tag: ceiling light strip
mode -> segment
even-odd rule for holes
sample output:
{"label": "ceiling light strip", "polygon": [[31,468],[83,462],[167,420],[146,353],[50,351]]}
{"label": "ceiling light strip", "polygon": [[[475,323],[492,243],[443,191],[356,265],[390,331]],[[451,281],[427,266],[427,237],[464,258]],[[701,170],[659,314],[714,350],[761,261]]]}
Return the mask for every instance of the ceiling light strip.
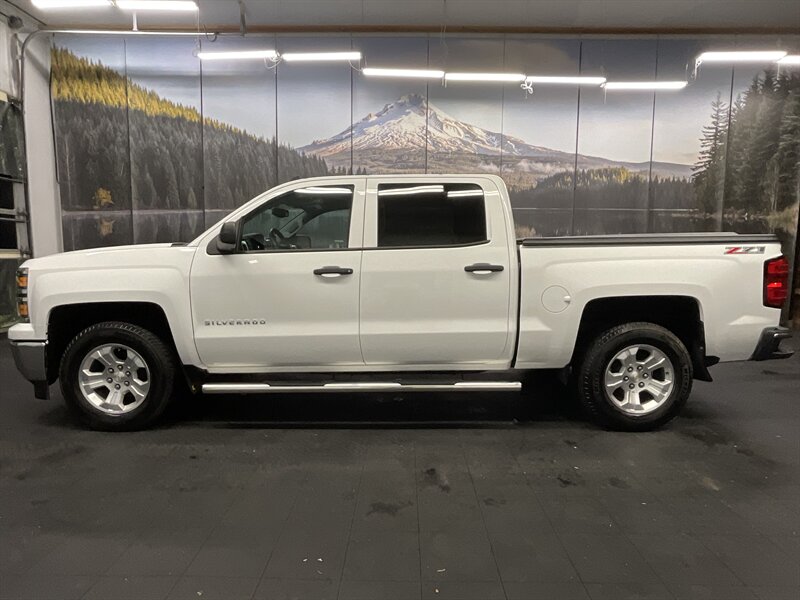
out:
{"label": "ceiling light strip", "polygon": [[196,56],[202,60],[248,60],[252,59],[273,60],[277,59],[278,54],[275,50],[269,49],[261,49],[257,50],[227,51],[199,51]]}
{"label": "ceiling light strip", "polygon": [[198,4],[193,0],[116,0],[116,6],[122,10],[131,11],[168,11],[183,12],[198,11]]}
{"label": "ceiling light strip", "polygon": [[454,72],[447,72],[445,75],[445,81],[483,82],[514,82],[519,83],[524,81],[526,77],[524,74],[512,73],[476,73]]}
{"label": "ceiling light strip", "polygon": [[111,6],[111,0],[32,0],[33,6],[39,9],[46,10],[72,8],[89,8],[93,7],[102,8]]}
{"label": "ceiling light strip", "polygon": [[371,77],[386,77],[409,78],[419,78],[440,79],[445,76],[445,71],[437,70],[411,69],[379,68],[374,68],[364,67],[361,72],[366,76]]}
{"label": "ceiling light strip", "polygon": [[527,76],[524,81],[539,84],[554,84],[591,85],[601,85],[606,82],[606,78],[597,76],[540,76],[535,75],[531,76]]}
{"label": "ceiling light strip", "polygon": [[323,52],[301,53],[286,53],[280,55],[283,61],[290,62],[342,61],[356,61],[361,60],[362,56],[360,52],[356,51],[350,51],[348,52]]}
{"label": "ceiling light strip", "polygon": [[704,52],[699,55],[696,60],[696,64],[707,63],[724,63],[747,62],[775,62],[786,56],[787,52],[780,50],[775,51],[716,51]]}
{"label": "ceiling light strip", "polygon": [[684,88],[688,85],[688,81],[636,81],[614,82],[610,81],[603,84],[603,88],[607,90],[626,90],[631,91],[664,90],[679,90]]}

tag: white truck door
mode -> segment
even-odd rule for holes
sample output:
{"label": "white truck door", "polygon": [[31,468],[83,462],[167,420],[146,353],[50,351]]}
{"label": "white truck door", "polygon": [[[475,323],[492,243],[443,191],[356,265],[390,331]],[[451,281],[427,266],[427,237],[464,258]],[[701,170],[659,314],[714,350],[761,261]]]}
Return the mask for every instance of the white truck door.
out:
{"label": "white truck door", "polygon": [[197,349],[203,363],[211,369],[247,371],[288,370],[292,367],[333,368],[340,366],[363,365],[358,333],[358,311],[365,179],[349,179],[345,183],[329,185],[300,185],[266,201],[239,219],[238,249],[234,254],[216,254],[215,238],[205,247],[199,248],[191,273],[191,300]]}
{"label": "white truck door", "polygon": [[368,365],[392,366],[399,369],[426,366],[431,369],[507,365],[513,352],[511,278],[517,274],[515,245],[507,228],[501,194],[492,179],[443,177],[439,178],[368,177],[361,292],[361,340],[363,356]]}

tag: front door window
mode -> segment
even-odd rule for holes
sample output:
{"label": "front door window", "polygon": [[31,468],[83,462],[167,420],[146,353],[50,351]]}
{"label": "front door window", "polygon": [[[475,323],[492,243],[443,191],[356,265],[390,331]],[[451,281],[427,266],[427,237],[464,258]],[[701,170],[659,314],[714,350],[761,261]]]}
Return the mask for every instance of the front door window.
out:
{"label": "front door window", "polygon": [[347,249],[353,198],[353,186],[338,186],[315,186],[295,189],[270,200],[243,219],[240,250],[244,252]]}

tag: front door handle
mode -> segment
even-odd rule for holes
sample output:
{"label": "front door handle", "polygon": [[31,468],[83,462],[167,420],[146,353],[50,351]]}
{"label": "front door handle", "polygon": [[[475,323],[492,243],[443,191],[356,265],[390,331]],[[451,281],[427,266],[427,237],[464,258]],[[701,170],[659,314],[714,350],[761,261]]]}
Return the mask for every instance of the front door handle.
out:
{"label": "front door handle", "polygon": [[486,263],[476,263],[471,265],[465,266],[464,269],[466,272],[478,274],[487,274],[493,272],[500,272],[504,270],[504,265],[497,265]]}
{"label": "front door handle", "polygon": [[327,278],[338,277],[353,274],[353,268],[345,268],[337,266],[326,266],[324,267],[318,268],[313,271],[314,275],[315,275]]}

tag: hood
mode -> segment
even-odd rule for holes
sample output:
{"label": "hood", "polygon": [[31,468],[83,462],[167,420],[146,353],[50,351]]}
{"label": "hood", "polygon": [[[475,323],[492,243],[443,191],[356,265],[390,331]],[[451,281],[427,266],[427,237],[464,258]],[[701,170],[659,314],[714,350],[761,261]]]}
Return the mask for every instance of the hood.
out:
{"label": "hood", "polygon": [[151,244],[130,245],[96,248],[72,251],[30,259],[24,262],[22,266],[33,270],[48,270],[104,266],[128,266],[138,263],[142,265],[152,263],[154,255],[160,254],[165,251],[176,250],[176,251],[185,250],[186,245],[174,245],[170,243],[155,243]]}

